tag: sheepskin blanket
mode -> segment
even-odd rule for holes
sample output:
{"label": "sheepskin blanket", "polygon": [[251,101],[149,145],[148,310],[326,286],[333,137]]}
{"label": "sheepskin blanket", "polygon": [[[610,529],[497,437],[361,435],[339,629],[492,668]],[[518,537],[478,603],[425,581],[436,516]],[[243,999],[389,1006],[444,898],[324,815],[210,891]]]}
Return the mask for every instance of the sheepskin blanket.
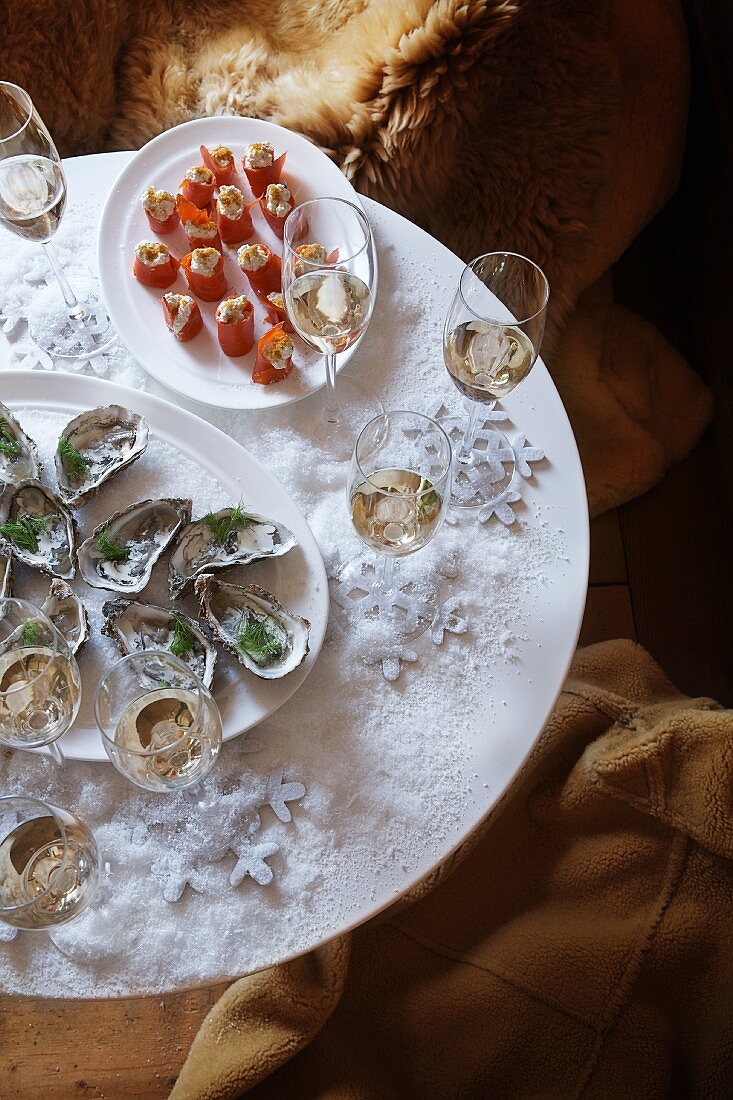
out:
{"label": "sheepskin blanket", "polygon": [[504,247],[528,255],[546,269],[552,289],[551,313],[543,352],[566,403],[581,448],[593,511],[599,512],[645,490],[690,449],[709,417],[709,398],[701,383],[663,338],[639,318],[613,304],[608,281],[597,283],[676,186],[684,138],[688,83],[687,41],[676,0],[423,0],[209,0],[206,5],[179,5],[172,0],[6,0],[0,73],[28,88],[65,154],[137,147],[158,133],[189,118],[225,111],[262,117],[301,132],[327,152],[360,190],[405,214],[465,258]]}

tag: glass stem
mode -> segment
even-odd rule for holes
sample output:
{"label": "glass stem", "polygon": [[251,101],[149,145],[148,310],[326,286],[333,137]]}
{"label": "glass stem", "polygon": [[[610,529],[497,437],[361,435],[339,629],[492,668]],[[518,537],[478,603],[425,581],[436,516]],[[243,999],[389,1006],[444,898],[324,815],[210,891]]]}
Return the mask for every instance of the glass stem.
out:
{"label": "glass stem", "polygon": [[73,321],[78,321],[84,318],[85,311],[78,301],[49,242],[43,242],[43,247],[47,258],[57,280],[68,311],[69,318]]}
{"label": "glass stem", "polygon": [[336,395],[336,354],[332,352],[328,352],[325,356],[326,378],[326,388],[325,419],[330,424],[336,424],[339,420],[339,410]]}
{"label": "glass stem", "polygon": [[462,465],[466,465],[471,463],[474,444],[479,425],[480,418],[482,410],[482,406],[480,402],[472,402],[469,415],[461,445],[456,454],[456,461]]}
{"label": "glass stem", "polygon": [[184,789],[183,792],[185,798],[196,805],[200,809],[209,809],[218,799],[216,790],[207,791],[203,781],[199,781]]}
{"label": "glass stem", "polygon": [[55,741],[48,744],[47,747],[55,768],[65,768],[66,761],[65,757],[57,743]]}
{"label": "glass stem", "polygon": [[384,595],[389,597],[394,593],[394,580],[395,558],[388,555],[382,555],[377,573],[377,585],[380,592]]}

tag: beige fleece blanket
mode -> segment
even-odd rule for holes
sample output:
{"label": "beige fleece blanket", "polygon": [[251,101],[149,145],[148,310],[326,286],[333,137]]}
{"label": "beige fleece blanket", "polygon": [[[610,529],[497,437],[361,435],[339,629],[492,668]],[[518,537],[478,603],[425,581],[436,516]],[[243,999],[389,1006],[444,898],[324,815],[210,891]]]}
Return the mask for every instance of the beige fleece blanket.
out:
{"label": "beige fleece blanket", "polygon": [[0,73],[28,87],[65,153],[136,147],[165,129],[189,118],[224,111],[260,116],[304,133],[328,153],[360,189],[415,220],[465,258],[496,248],[524,252],[547,270],[552,289],[551,316],[543,352],[567,405],[579,441],[594,514],[654,485],[670,463],[688,453],[709,418],[709,398],[702,384],[664,339],[638,317],[612,304],[609,282],[599,280],[676,187],[684,139],[688,84],[687,43],[677,0],[373,0],[209,0],[205,6],[168,0],[87,0],[72,4],[46,0],[6,0],[0,48]]}
{"label": "beige fleece blanket", "polygon": [[420,900],[309,956],[234,983],[204,1020],[170,1100],[232,1100],[246,1093],[253,1100],[482,1100],[486,1099],[631,1100],[673,1096],[722,1100],[733,1095],[733,1015],[729,1006],[733,969],[733,713],[706,699],[688,700],[671,685],[644,650],[629,641],[613,641],[580,650],[554,712],[528,763],[481,833],[423,889]]}

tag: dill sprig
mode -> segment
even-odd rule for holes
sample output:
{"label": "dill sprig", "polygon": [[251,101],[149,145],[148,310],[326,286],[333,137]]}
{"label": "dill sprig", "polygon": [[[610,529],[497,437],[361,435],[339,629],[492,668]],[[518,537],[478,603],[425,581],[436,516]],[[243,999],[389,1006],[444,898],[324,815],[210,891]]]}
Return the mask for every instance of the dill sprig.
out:
{"label": "dill sprig", "polygon": [[20,444],[10,433],[7,429],[7,421],[5,417],[0,417],[0,452],[9,457],[15,457],[19,454],[21,449]]}
{"label": "dill sprig", "polygon": [[95,544],[97,550],[107,559],[113,561],[123,561],[128,558],[130,551],[129,547],[125,544],[116,542],[109,532],[108,526],[105,526],[96,537]]}
{"label": "dill sprig", "polygon": [[22,628],[22,640],[23,646],[29,647],[39,645],[42,639],[42,629],[41,624],[29,619],[24,621]]}
{"label": "dill sprig", "polygon": [[35,553],[39,552],[38,533],[49,531],[49,522],[45,517],[23,514],[14,521],[8,521],[0,526],[0,534],[19,548]]}
{"label": "dill sprig", "polygon": [[278,638],[267,630],[266,621],[255,617],[250,612],[244,611],[238,625],[236,639],[238,648],[247,653],[257,664],[264,665],[269,664],[281,657],[284,651],[284,645]]}
{"label": "dill sprig", "polygon": [[234,530],[248,528],[252,523],[244,514],[240,504],[230,509],[227,509],[224,515],[219,516],[213,513],[209,513],[202,518],[218,545],[225,545],[228,539]]}
{"label": "dill sprig", "polygon": [[186,658],[194,648],[197,638],[180,612],[175,610],[170,613],[174,623],[173,637],[168,650],[174,655],[182,659]]}
{"label": "dill sprig", "polygon": [[83,479],[86,475],[89,469],[89,460],[75,448],[65,435],[62,435],[59,440],[58,447],[58,452],[62,460],[62,464],[68,476],[77,479]]}

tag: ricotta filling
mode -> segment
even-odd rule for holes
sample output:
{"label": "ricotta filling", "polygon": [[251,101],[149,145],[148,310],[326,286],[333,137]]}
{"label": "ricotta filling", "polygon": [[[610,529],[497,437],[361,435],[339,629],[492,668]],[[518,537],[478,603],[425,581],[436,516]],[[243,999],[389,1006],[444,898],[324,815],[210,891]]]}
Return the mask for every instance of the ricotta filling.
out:
{"label": "ricotta filling", "polygon": [[188,296],[174,293],[167,293],[164,298],[168,306],[173,319],[173,331],[177,336],[185,326],[190,317],[194,303],[192,298]]}
{"label": "ricotta filling", "polygon": [[191,255],[191,270],[195,273],[207,277],[211,277],[215,270],[220,259],[220,254],[218,250],[214,248],[205,248],[201,249],[194,249]]}
{"label": "ricotta filling", "polygon": [[242,322],[248,319],[252,312],[252,306],[246,296],[243,295],[223,300],[217,308],[215,316],[217,322],[226,324]]}
{"label": "ricotta filling", "polygon": [[293,351],[293,345],[291,341],[287,336],[283,334],[267,343],[262,350],[263,357],[277,370],[283,370],[287,368],[288,360],[292,357]]}
{"label": "ricotta filling", "polygon": [[248,272],[254,272],[259,270],[267,264],[269,256],[268,251],[262,244],[255,244],[253,245],[245,245],[240,248],[237,253],[238,263],[242,270]]}
{"label": "ricotta filling", "polygon": [[164,221],[171,216],[175,208],[175,199],[170,193],[164,190],[156,190],[150,185],[145,191],[143,195],[143,208],[154,218],[160,221]]}
{"label": "ricotta filling", "polygon": [[167,262],[169,255],[168,247],[165,243],[161,242],[141,241],[136,247],[136,256],[141,262],[150,267],[159,266]]}
{"label": "ricotta filling", "polygon": [[291,194],[287,186],[281,183],[277,183],[268,185],[265,194],[265,206],[269,213],[275,217],[282,218],[286,216],[292,208]]}
{"label": "ricotta filling", "polygon": [[246,168],[251,169],[270,167],[274,162],[274,151],[273,146],[269,143],[261,143],[258,142],[249,144],[245,147],[244,158],[244,164]]}
{"label": "ricotta filling", "polygon": [[222,215],[231,220],[236,220],[240,218],[244,209],[244,198],[241,191],[236,186],[222,185],[219,190],[219,194],[217,202],[219,211]]}
{"label": "ricotta filling", "polygon": [[214,177],[212,172],[204,165],[198,165],[187,169],[185,178],[191,182],[206,184],[214,183]]}

